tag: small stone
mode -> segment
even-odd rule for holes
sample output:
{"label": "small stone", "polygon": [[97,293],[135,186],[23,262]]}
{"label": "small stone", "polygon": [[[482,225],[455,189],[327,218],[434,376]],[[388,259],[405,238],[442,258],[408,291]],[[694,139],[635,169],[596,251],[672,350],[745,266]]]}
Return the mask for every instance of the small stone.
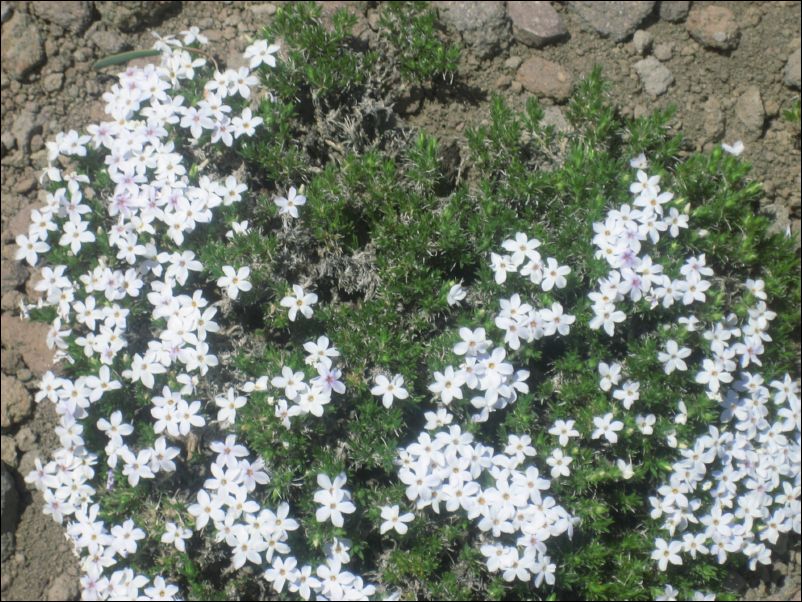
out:
{"label": "small stone", "polygon": [[43,86],[46,91],[51,92],[55,92],[60,90],[63,84],[64,77],[62,73],[52,73],[45,77],[43,81]]}
{"label": "small stone", "polygon": [[3,260],[0,264],[2,267],[2,273],[0,277],[0,295],[18,289],[25,281],[28,274],[28,270],[22,262]]}
{"label": "small stone", "polygon": [[661,19],[675,23],[683,21],[688,15],[690,7],[690,2],[687,0],[664,0],[659,3],[659,15]]}
{"label": "small stone", "polygon": [[50,328],[48,324],[26,321],[8,314],[3,314],[0,318],[0,338],[4,347],[16,350],[33,373],[38,377],[53,366],[54,352],[47,347],[46,337]]}
{"label": "small stone", "polygon": [[271,16],[275,14],[278,8],[273,4],[269,3],[258,3],[260,4],[253,5],[249,7],[253,14],[258,17],[267,16]]}
{"label": "small stone", "polygon": [[12,468],[16,468],[18,463],[17,454],[17,450],[15,442],[12,437],[5,435],[0,435],[0,459],[10,467]]}
{"label": "small stone", "polygon": [[12,132],[16,140],[16,146],[25,153],[30,153],[30,143],[33,136],[37,131],[41,131],[41,124],[36,114],[32,110],[26,109],[16,115],[14,121],[12,128]]}
{"label": "small stone", "polygon": [[[13,189],[15,193],[21,194],[25,194],[33,190],[37,184],[36,179],[32,176],[22,177],[15,185]],[[36,146],[35,140],[38,136],[37,134],[31,138],[31,149],[34,150]]]}
{"label": "small stone", "polygon": [[504,62],[504,66],[508,69],[512,70],[516,70],[521,64],[523,60],[521,57],[515,55],[510,57]]}
{"label": "small stone", "polygon": [[133,32],[140,31],[148,27],[157,25],[171,12],[180,10],[182,3],[175,1],[131,1],[127,2],[105,1],[96,1],[95,6],[104,21],[123,32]]}
{"label": "small stone", "polygon": [[54,2],[45,0],[30,2],[29,6],[36,16],[50,23],[55,24],[68,30],[77,35],[81,34],[88,28],[92,21],[93,15],[92,3],[87,1]]}
{"label": "small stone", "polygon": [[3,0],[0,4],[0,23],[6,23],[10,19],[13,13],[13,7],[10,1]]}
{"label": "small stone", "polygon": [[726,124],[720,101],[715,97],[711,97],[704,103],[704,113],[703,128],[705,136],[705,142],[718,142],[722,137],[724,133]]}
{"label": "small stone", "polygon": [[19,310],[20,302],[26,300],[23,294],[17,290],[11,290],[1,294],[0,297],[0,310],[6,312]]}
{"label": "small stone", "polygon": [[436,1],[431,4],[437,9],[441,21],[450,29],[459,33],[464,44],[470,47],[480,59],[487,59],[496,56],[509,42],[509,26],[504,2],[495,0],[482,2],[454,1]]}
{"label": "small stone", "polygon": [[548,106],[543,109],[543,117],[539,125],[546,127],[550,126],[554,128],[556,132],[561,133],[568,132],[573,129],[566,118],[560,107],[554,106]]}
{"label": "small stone", "polygon": [[22,426],[14,437],[14,441],[18,449],[23,453],[35,449],[38,438],[31,429],[29,426]]}
{"label": "small stone", "polygon": [[621,42],[631,36],[652,12],[656,3],[652,1],[608,1],[604,2],[584,1],[570,1],[569,5],[587,24],[603,37],[609,37],[617,42]]}
{"label": "small stone", "polygon": [[13,471],[4,462],[0,462],[0,532],[5,533],[13,532],[16,526],[19,515],[19,495],[17,491]]}
{"label": "small stone", "polygon": [[495,80],[494,85],[497,89],[505,89],[509,87],[512,82],[512,77],[506,74],[502,74]]}
{"label": "small stone", "polygon": [[745,128],[746,132],[751,139],[759,139],[762,135],[766,116],[760,90],[757,86],[750,86],[738,99],[735,105],[735,113],[741,123]]}
{"label": "small stone", "polygon": [[686,23],[686,27],[691,36],[705,47],[721,50],[731,50],[737,48],[740,37],[740,31],[734,17],[733,13],[725,7],[713,5],[695,6],[691,9]]}
{"label": "small stone", "polygon": [[516,78],[526,90],[540,97],[550,98],[563,103],[570,97],[573,81],[572,75],[562,66],[557,63],[543,59],[537,56],[532,56],[522,64],[517,73]]}
{"label": "small stone", "polygon": [[51,582],[47,590],[46,599],[50,601],[75,600],[78,599],[80,592],[78,578],[65,573],[56,576]]}
{"label": "small stone", "polygon": [[640,79],[645,91],[652,97],[656,97],[665,93],[674,80],[673,75],[669,69],[654,57],[650,56],[637,62],[634,67]]}
{"label": "small stone", "polygon": [[14,377],[3,374],[0,381],[2,389],[2,398],[0,398],[0,425],[4,428],[8,428],[16,426],[29,416],[33,408],[33,403],[30,395],[24,385]]}
{"label": "small stone", "polygon": [[652,47],[653,43],[653,37],[650,32],[643,30],[639,30],[634,33],[632,42],[637,53],[642,56],[648,54]]}
{"label": "small stone", "polygon": [[523,90],[523,86],[520,82],[516,80],[511,83],[510,87],[510,91],[517,94],[521,93]]}
{"label": "small stone", "polygon": [[[13,532],[9,532],[0,534],[0,559],[4,564],[9,560],[14,553],[15,549],[15,541]],[[4,591],[10,586],[13,579],[12,572],[5,567],[0,578],[0,590]]]}
{"label": "small stone", "polygon": [[[4,240],[14,240],[21,234],[27,235],[31,224],[31,214],[34,207],[31,205],[27,205],[22,209],[16,213],[12,219],[8,224],[8,228],[4,236]],[[5,238],[8,234],[8,239]]]}
{"label": "small stone", "polygon": [[108,25],[101,21],[93,23],[89,29],[85,37],[99,50],[104,54],[116,54],[131,48],[131,46],[119,32],[110,30]]}
{"label": "small stone", "polygon": [[783,80],[786,86],[793,89],[799,90],[801,82],[802,76],[800,63],[802,55],[802,50],[798,48],[795,52],[790,55],[786,63],[783,74]]}
{"label": "small stone", "polygon": [[34,72],[43,65],[46,59],[43,39],[33,20],[23,12],[17,11],[2,27],[2,39],[0,43],[2,47],[3,67],[13,78],[19,81],[24,81]]}
{"label": "small stone", "polygon": [[669,61],[673,56],[674,44],[670,42],[662,42],[655,45],[653,55],[659,60],[663,62]]}
{"label": "small stone", "polygon": [[9,131],[4,131],[0,137],[0,145],[2,146],[2,150],[3,156],[16,148],[16,140],[13,134]]}
{"label": "small stone", "polygon": [[507,13],[512,23],[513,34],[518,41],[526,45],[539,48],[566,38],[568,32],[560,16],[548,1],[531,1],[507,1]]}

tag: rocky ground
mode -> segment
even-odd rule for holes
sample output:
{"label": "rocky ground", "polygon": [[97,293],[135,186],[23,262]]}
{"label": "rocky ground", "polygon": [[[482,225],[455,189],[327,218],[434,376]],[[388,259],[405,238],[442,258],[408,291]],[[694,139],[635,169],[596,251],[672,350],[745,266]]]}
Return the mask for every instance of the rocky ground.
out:
{"label": "rocky ground", "polygon": [[[549,120],[559,127],[566,125],[562,108],[574,85],[597,63],[611,82],[613,98],[624,114],[639,115],[673,104],[678,110],[672,126],[686,136],[686,152],[740,139],[745,143],[744,157],[754,165],[754,178],[765,183],[764,210],[774,217],[777,228],[800,237],[800,156],[798,127],[781,118],[800,91],[800,2],[700,2],[434,2],[449,35],[465,45],[458,80],[464,93],[429,99],[405,117],[411,126],[425,128],[447,142],[465,128],[485,120],[491,93],[501,93],[519,107],[531,93],[544,99]],[[209,37],[214,53],[231,64],[281,4],[242,2],[2,2],[2,145],[2,289],[0,297],[2,337],[2,576],[0,584],[3,599],[75,599],[78,595],[78,567],[60,528],[42,512],[42,496],[28,489],[21,478],[56,447],[55,416],[49,403],[38,406],[32,400],[40,374],[51,367],[45,340],[46,327],[20,321],[16,308],[35,280],[28,269],[14,262],[14,236],[27,231],[30,209],[38,206],[37,176],[46,159],[45,142],[61,130],[78,129],[103,118],[100,96],[113,79],[90,68],[95,60],[126,49],[151,47],[151,29],[171,35],[194,25]],[[781,560],[759,575],[732,576],[746,599],[799,599],[799,551],[798,538]],[[376,22],[376,3],[325,2],[325,10],[348,4],[360,18],[356,35]]]}

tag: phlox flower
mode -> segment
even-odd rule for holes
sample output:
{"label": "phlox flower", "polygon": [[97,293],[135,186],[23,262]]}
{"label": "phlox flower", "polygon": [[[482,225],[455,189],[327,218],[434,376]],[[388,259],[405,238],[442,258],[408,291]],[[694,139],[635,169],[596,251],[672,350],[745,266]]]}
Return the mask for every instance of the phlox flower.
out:
{"label": "phlox flower", "polygon": [[404,523],[411,522],[415,516],[411,513],[400,514],[399,505],[383,506],[381,509],[381,517],[384,522],[380,525],[380,535],[394,528],[401,536],[407,532],[408,526]]}
{"label": "phlox flower", "polygon": [[723,150],[728,153],[734,156],[738,156],[742,153],[745,148],[744,143],[740,140],[738,140],[731,145],[724,143],[721,144]]}
{"label": "phlox flower", "polygon": [[252,285],[247,279],[250,274],[250,268],[246,267],[242,267],[236,270],[231,266],[223,266],[222,269],[225,275],[221,277],[217,280],[217,285],[226,289],[228,296],[232,299],[236,299],[240,291],[246,292],[252,289]]}
{"label": "phlox flower", "polygon": [[404,379],[402,375],[398,374],[394,375],[390,381],[386,376],[380,374],[375,377],[375,385],[371,390],[371,394],[382,397],[382,402],[385,408],[390,408],[395,398],[402,400],[408,398],[409,394],[404,387]]}
{"label": "phlox flower", "polygon": [[617,431],[623,430],[624,424],[620,421],[613,421],[613,413],[608,413],[601,417],[594,417],[593,422],[596,427],[591,436],[592,439],[598,439],[602,437],[606,438],[609,443],[616,443],[618,439]]}
{"label": "phlox flower", "polygon": [[165,523],[166,529],[165,533],[161,536],[160,541],[162,543],[173,544],[178,551],[185,552],[186,550],[184,541],[192,536],[192,529],[178,527],[175,523],[171,522]]}
{"label": "phlox flower", "polygon": [[335,527],[342,527],[344,523],[343,514],[349,514],[355,512],[356,508],[350,500],[350,496],[344,490],[336,489],[333,492],[326,489],[315,492],[314,501],[321,505],[317,510],[315,515],[318,522],[323,522],[330,520]]}
{"label": "phlox flower", "polygon": [[687,371],[687,366],[683,360],[691,354],[691,350],[685,347],[681,348],[678,345],[673,339],[666,342],[665,352],[658,352],[658,360],[664,364],[664,370],[666,374],[671,374],[674,370]]}
{"label": "phlox flower", "polygon": [[556,479],[560,476],[570,476],[570,471],[569,466],[573,459],[571,456],[566,455],[565,456],[561,448],[555,448],[545,462],[551,466],[551,476]]}
{"label": "phlox flower", "polygon": [[263,119],[260,117],[254,117],[250,109],[249,108],[245,108],[240,116],[236,116],[232,119],[231,124],[235,138],[239,138],[242,135],[253,136],[255,133],[255,128],[263,123]]}
{"label": "phlox flower", "polygon": [[50,250],[50,245],[34,236],[28,236],[21,234],[16,237],[15,241],[19,248],[15,254],[15,260],[19,261],[25,259],[30,266],[35,266],[38,261],[38,254],[45,253]]}
{"label": "phlox flower", "polygon": [[463,398],[461,387],[464,383],[464,377],[460,371],[455,372],[453,366],[446,366],[444,373],[437,371],[434,373],[435,383],[429,384],[428,389],[433,393],[440,396],[441,400],[445,405],[449,405],[454,398],[461,399]]}
{"label": "phlox flower", "polygon": [[547,264],[543,271],[543,278],[541,285],[543,291],[549,291],[555,287],[559,289],[565,288],[567,284],[565,277],[571,272],[571,268],[567,266],[560,266],[554,258],[547,258]]}
{"label": "phlox flower", "polygon": [[678,541],[667,542],[661,538],[655,539],[655,550],[651,553],[651,558],[658,561],[658,566],[661,571],[665,571],[669,563],[677,565],[682,565],[682,560],[678,553],[682,550],[682,543]]}
{"label": "phlox flower", "polygon": [[234,387],[229,387],[226,395],[219,395],[215,397],[215,402],[217,406],[221,408],[218,412],[217,420],[225,425],[233,425],[236,420],[236,410],[246,405],[247,399],[243,396],[237,396]]}
{"label": "phlox flower", "polygon": [[461,282],[452,286],[449,291],[447,295],[447,302],[450,307],[456,305],[466,298],[467,294],[466,290],[463,288]]}
{"label": "phlox flower", "polygon": [[246,48],[243,55],[245,59],[250,59],[249,69],[254,69],[258,67],[262,64],[266,64],[271,67],[276,67],[275,53],[279,50],[279,46],[275,44],[269,44],[265,39],[260,39],[255,42]]}
{"label": "phlox flower", "polygon": [[288,215],[293,218],[299,218],[298,208],[306,203],[306,197],[297,193],[297,191],[294,186],[291,186],[287,194],[287,197],[277,196],[274,200],[274,202],[279,209],[279,215]]}
{"label": "phlox flower", "polygon": [[305,318],[311,318],[313,314],[312,305],[318,302],[318,296],[314,293],[305,293],[304,289],[299,285],[295,284],[293,287],[293,295],[288,295],[281,299],[280,305],[289,309],[289,319],[294,322],[299,310]]}
{"label": "phlox flower", "polygon": [[559,437],[559,444],[564,447],[568,444],[570,437],[579,437],[579,432],[574,428],[575,420],[564,420],[558,419],[548,432],[552,435]]}

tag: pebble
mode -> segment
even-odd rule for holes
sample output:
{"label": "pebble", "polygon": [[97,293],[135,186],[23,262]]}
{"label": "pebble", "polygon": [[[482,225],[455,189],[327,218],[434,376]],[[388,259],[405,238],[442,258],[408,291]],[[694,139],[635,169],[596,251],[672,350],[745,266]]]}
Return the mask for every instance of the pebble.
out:
{"label": "pebble", "polygon": [[669,69],[654,57],[650,56],[637,62],[634,67],[640,79],[644,89],[650,96],[655,97],[659,96],[665,93],[674,81],[673,75]]}
{"label": "pebble", "polygon": [[174,1],[151,2],[143,1],[120,2],[108,1],[99,1],[94,3],[96,9],[100,14],[102,20],[123,32],[131,32],[140,31],[150,26],[156,25],[171,11],[180,8],[180,2]]}
{"label": "pebble", "polygon": [[673,56],[674,48],[674,44],[670,42],[662,42],[655,45],[653,53],[655,57],[659,60],[663,62],[669,61]]}
{"label": "pebble", "polygon": [[17,451],[15,442],[12,437],[5,435],[0,435],[0,459],[12,468],[16,468],[18,463],[17,458]]}
{"label": "pebble", "polygon": [[12,127],[12,132],[16,140],[16,146],[25,153],[30,152],[30,145],[31,139],[36,131],[41,129],[41,125],[36,115],[38,114],[29,109],[23,109],[17,116]]}
{"label": "pebble", "polygon": [[512,23],[513,36],[520,42],[528,46],[539,48],[559,41],[565,38],[568,33],[561,17],[548,1],[507,1],[507,13]]}
{"label": "pebble", "polygon": [[500,1],[471,2],[465,1],[436,1],[431,4],[437,9],[441,21],[450,29],[459,33],[464,43],[481,59],[491,58],[499,54],[503,47],[507,47],[509,40],[509,25],[504,2]]}
{"label": "pebble", "polygon": [[573,76],[561,65],[534,55],[526,60],[520,67],[517,73],[516,78],[526,90],[540,97],[550,98],[558,102],[565,102],[570,96],[573,83]]}
{"label": "pebble", "polygon": [[512,70],[516,70],[521,64],[523,60],[520,56],[512,55],[504,62],[504,66],[508,69]]}
{"label": "pebble", "polygon": [[621,42],[631,36],[652,12],[656,3],[652,1],[609,1],[605,2],[583,1],[570,1],[569,5],[582,19],[588,25],[603,37],[609,37],[617,42]]}
{"label": "pebble", "polygon": [[2,401],[0,401],[0,425],[4,428],[14,427],[19,424],[29,416],[33,408],[33,402],[31,396],[23,384],[14,377],[3,374],[1,378]]}
{"label": "pebble", "polygon": [[757,86],[750,86],[738,99],[735,105],[735,113],[738,119],[743,126],[748,137],[753,140],[760,138],[762,136],[766,115],[760,90]]}
{"label": "pebble", "polygon": [[652,47],[654,39],[652,34],[650,32],[643,30],[639,30],[634,33],[632,42],[636,52],[642,56],[648,54]]}
{"label": "pebble", "polygon": [[701,124],[705,135],[705,142],[718,142],[724,134],[724,128],[726,124],[724,116],[724,112],[721,108],[721,102],[715,96],[711,96],[704,104],[704,119]]}
{"label": "pebble", "polygon": [[720,50],[733,50],[739,45],[740,31],[734,17],[733,13],[727,8],[715,5],[699,6],[694,5],[688,16],[686,27],[690,35],[697,41],[705,47]]}
{"label": "pebble", "polygon": [[125,51],[131,47],[127,41],[126,36],[122,35],[118,32],[109,30],[107,25],[99,21],[93,24],[89,29],[87,33],[86,38],[104,54],[116,54]]}
{"label": "pebble", "polygon": [[22,12],[15,12],[11,19],[2,26],[2,44],[3,67],[13,78],[19,81],[24,81],[40,67],[44,64],[46,58],[42,36],[32,19]]}
{"label": "pebble", "polygon": [[34,433],[29,426],[22,426],[14,437],[13,441],[15,442],[17,448],[24,453],[35,449],[38,438]]}
{"label": "pebble", "polygon": [[64,77],[62,73],[52,73],[45,77],[42,83],[44,89],[49,92],[55,92],[61,89],[63,83]]}
{"label": "pebble", "polygon": [[659,15],[661,19],[671,22],[676,23],[683,21],[687,17],[690,7],[690,2],[687,0],[664,0],[659,3]]}
{"label": "pebble", "polygon": [[93,18],[93,12],[92,3],[87,1],[55,2],[44,0],[30,2],[29,5],[33,13],[39,18],[68,30],[77,35],[81,34],[91,25]]}
{"label": "pebble", "polygon": [[255,5],[250,6],[250,9],[254,15],[258,17],[265,16],[271,16],[275,14],[278,8],[273,4],[269,3],[260,3]]}
{"label": "pebble", "polygon": [[783,73],[783,80],[785,85],[793,89],[800,90],[800,86],[802,77],[800,62],[802,55],[802,50],[798,47],[788,58]]}
{"label": "pebble", "polygon": [[80,593],[78,578],[65,573],[55,577],[49,586],[47,592],[46,597],[47,601],[77,600]]}
{"label": "pebble", "polygon": [[[25,194],[29,192],[35,188],[37,184],[36,178],[32,176],[26,176],[19,179],[17,183],[15,184],[13,189],[15,193],[21,194]],[[33,137],[31,143],[31,148],[33,148]]]}

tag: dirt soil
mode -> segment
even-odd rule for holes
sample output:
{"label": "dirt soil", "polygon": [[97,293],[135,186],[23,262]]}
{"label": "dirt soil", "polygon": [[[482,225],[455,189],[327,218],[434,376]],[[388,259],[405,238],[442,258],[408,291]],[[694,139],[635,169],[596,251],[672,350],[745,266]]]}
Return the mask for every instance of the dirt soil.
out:
{"label": "dirt soil", "polygon": [[[687,152],[743,139],[745,159],[754,165],[753,177],[766,185],[762,209],[774,218],[776,227],[800,240],[800,130],[781,116],[799,94],[800,2],[743,2],[591,3],[604,6],[601,15],[586,11],[588,3],[435,2],[451,38],[465,42],[458,78],[460,92],[426,100],[406,118],[408,125],[428,130],[446,143],[460,138],[460,132],[487,119],[491,94],[500,93],[519,108],[533,88],[544,100],[549,121],[560,127],[566,123],[561,109],[568,90],[598,63],[611,84],[612,99],[625,115],[641,115],[672,104],[678,108],[672,127],[684,133]],[[173,35],[196,25],[209,38],[212,50],[225,64],[243,64],[238,56],[282,3],[226,2],[2,2],[2,148],[0,189],[2,193],[2,437],[3,484],[1,598],[11,600],[78,599],[79,568],[61,528],[42,512],[42,494],[29,490],[23,480],[37,457],[48,458],[58,442],[53,430],[57,418],[50,404],[35,405],[33,398],[40,375],[52,366],[43,338],[48,328],[19,321],[17,307],[37,278],[14,261],[16,235],[27,232],[30,210],[40,204],[37,178],[46,161],[45,142],[60,131],[79,130],[104,118],[100,97],[114,79],[90,68],[95,60],[126,49],[150,48],[154,41],[150,30]],[[756,574],[733,575],[733,583],[746,599],[799,600],[800,574],[799,540],[795,536],[772,566]],[[557,34],[540,49],[518,42],[527,36],[510,21],[525,3]],[[354,32],[366,31],[376,19],[377,3],[325,2],[325,11],[347,4],[361,19]],[[646,6],[640,23],[630,24],[634,5]],[[481,12],[472,23],[458,17],[470,10]],[[622,16],[615,5],[628,5]]]}

